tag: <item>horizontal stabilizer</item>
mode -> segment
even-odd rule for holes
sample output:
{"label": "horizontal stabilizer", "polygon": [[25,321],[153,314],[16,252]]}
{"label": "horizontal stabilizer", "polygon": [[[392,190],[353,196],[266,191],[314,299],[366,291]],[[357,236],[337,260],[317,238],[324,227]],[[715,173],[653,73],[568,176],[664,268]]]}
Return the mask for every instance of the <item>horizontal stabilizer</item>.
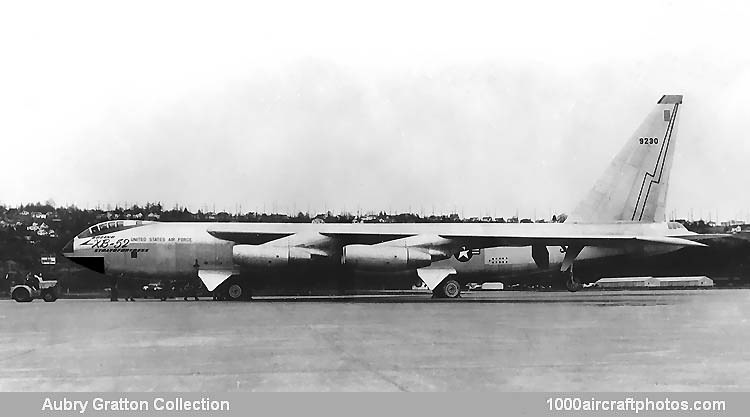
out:
{"label": "horizontal stabilizer", "polygon": [[738,236],[735,234],[691,234],[693,235],[679,236],[678,238],[692,241],[693,242],[710,242],[721,241],[729,239],[733,239]]}
{"label": "horizontal stabilizer", "polygon": [[692,240],[681,237],[654,236],[653,236],[646,237],[640,237],[637,239],[652,243],[656,243],[660,244],[678,246],[685,246],[706,247],[706,245],[697,241]]}

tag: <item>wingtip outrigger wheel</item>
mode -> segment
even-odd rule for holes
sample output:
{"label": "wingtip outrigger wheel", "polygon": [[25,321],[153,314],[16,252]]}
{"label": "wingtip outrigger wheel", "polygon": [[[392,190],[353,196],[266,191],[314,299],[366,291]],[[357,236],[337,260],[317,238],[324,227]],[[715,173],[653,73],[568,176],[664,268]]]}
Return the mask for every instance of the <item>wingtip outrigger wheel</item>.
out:
{"label": "wingtip outrigger wheel", "polygon": [[573,274],[572,268],[571,268],[563,272],[565,279],[566,288],[570,292],[576,292],[582,289],[582,284],[578,278]]}
{"label": "wingtip outrigger wheel", "polygon": [[565,256],[561,268],[561,272],[565,280],[567,290],[571,292],[576,292],[582,288],[582,284],[575,276],[573,272],[573,266],[575,258],[580,254],[584,247],[581,245],[570,245],[565,248]]}

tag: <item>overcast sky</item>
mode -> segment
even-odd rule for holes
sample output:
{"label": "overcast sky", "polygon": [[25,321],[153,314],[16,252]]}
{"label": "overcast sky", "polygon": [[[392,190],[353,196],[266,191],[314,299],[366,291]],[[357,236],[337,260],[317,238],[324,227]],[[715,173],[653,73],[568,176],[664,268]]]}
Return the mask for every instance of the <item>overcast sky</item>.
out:
{"label": "overcast sky", "polygon": [[87,207],[160,201],[165,205],[231,211],[372,211],[457,212],[472,215],[547,217],[550,212],[569,212],[662,94],[685,94],[668,206],[679,215],[738,217],[750,216],[750,113],[746,99],[750,91],[750,7],[738,2],[631,1],[427,2],[333,2],[319,1],[241,3],[218,2],[15,2],[0,9],[0,202],[6,205],[48,200]]}

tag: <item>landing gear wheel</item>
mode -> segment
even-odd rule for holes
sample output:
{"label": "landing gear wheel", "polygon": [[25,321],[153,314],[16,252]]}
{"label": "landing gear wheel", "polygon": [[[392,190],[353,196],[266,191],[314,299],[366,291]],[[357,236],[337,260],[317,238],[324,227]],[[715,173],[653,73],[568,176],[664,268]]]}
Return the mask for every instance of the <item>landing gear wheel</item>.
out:
{"label": "landing gear wheel", "polygon": [[571,271],[564,272],[565,276],[565,281],[566,287],[569,292],[576,292],[582,289],[582,284]]}
{"label": "landing gear wheel", "polygon": [[227,291],[229,299],[232,300],[239,300],[242,298],[243,294],[243,289],[241,285],[237,283],[233,283],[228,287],[228,291]]}
{"label": "landing gear wheel", "polygon": [[48,291],[44,292],[42,297],[45,302],[53,302],[57,300],[57,299],[56,295],[52,292],[51,291]]}
{"label": "landing gear wheel", "polygon": [[230,301],[234,301],[251,300],[251,295],[249,285],[248,283],[237,279],[236,280],[229,282],[225,290],[226,299]]}
{"label": "landing gear wheel", "polygon": [[461,289],[460,283],[456,280],[452,279],[449,279],[442,282],[433,292],[433,298],[456,298],[460,297]]}

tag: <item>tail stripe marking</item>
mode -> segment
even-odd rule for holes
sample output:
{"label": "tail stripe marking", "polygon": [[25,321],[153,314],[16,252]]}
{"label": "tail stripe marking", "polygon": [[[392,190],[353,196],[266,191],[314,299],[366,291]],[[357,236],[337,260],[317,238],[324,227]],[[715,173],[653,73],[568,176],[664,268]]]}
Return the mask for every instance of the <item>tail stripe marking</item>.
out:
{"label": "tail stripe marking", "polygon": [[[659,155],[656,162],[653,172],[646,172],[644,176],[639,194],[631,220],[635,220],[638,211],[638,207],[642,204],[638,221],[642,220],[643,215],[650,192],[652,184],[659,184],[661,180],[664,167],[666,164],[666,159],[678,110],[679,103],[675,103],[672,112],[671,119],[666,129]],[[643,201],[641,199],[646,182],[648,177],[652,177],[649,183]],[[659,170],[659,174],[658,179],[655,179],[656,170]],[[661,169],[658,168],[661,163]]]}

